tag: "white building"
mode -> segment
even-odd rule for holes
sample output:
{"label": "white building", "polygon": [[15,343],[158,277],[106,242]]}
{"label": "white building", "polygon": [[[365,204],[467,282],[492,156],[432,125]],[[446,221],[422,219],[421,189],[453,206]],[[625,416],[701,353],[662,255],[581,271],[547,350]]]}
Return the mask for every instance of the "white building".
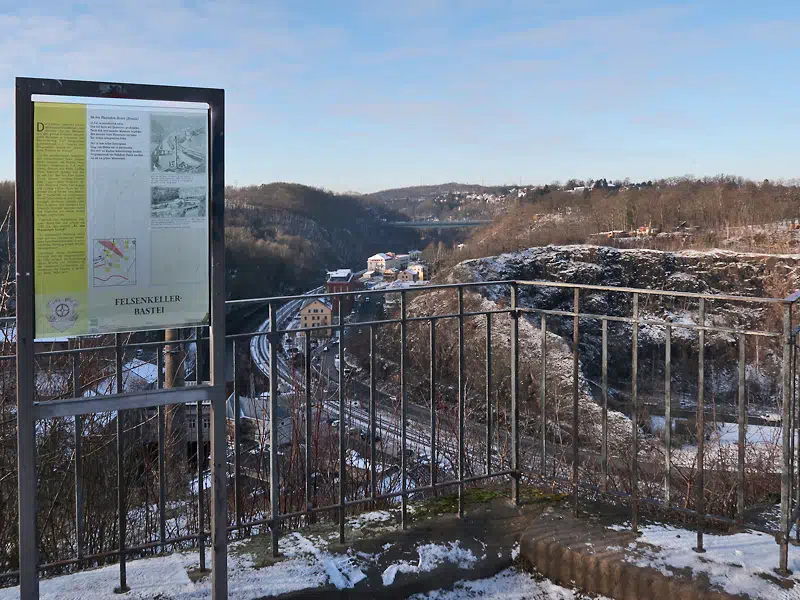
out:
{"label": "white building", "polygon": [[367,270],[383,272],[389,269],[394,269],[403,270],[407,268],[410,262],[410,258],[409,254],[396,254],[392,252],[386,253],[379,253],[368,258],[367,265]]}
{"label": "white building", "polygon": [[391,255],[384,253],[378,253],[368,258],[367,265],[367,271],[375,271],[382,272],[386,270],[387,266],[387,260],[391,260]]}

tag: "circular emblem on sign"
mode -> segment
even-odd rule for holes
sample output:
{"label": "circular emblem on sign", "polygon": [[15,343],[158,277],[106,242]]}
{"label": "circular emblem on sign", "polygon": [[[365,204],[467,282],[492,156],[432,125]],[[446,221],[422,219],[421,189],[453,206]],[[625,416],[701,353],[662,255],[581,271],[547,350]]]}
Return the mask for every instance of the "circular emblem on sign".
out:
{"label": "circular emblem on sign", "polygon": [[48,321],[53,328],[59,331],[64,332],[74,326],[77,320],[78,316],[77,310],[78,302],[71,298],[59,298],[48,302],[48,306],[51,312],[47,317]]}

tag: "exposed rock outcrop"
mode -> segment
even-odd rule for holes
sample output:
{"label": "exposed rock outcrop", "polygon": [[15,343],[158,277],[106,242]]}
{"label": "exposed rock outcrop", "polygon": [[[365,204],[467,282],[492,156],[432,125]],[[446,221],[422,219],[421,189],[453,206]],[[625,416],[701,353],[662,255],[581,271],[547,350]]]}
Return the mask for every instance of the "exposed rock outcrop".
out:
{"label": "exposed rock outcrop", "polygon": [[[486,281],[505,280],[546,281],[590,285],[763,298],[782,298],[798,287],[800,275],[800,255],[761,255],[718,250],[673,252],[580,245],[536,247],[515,253],[464,261],[449,274],[452,281]],[[696,399],[699,345],[697,331],[699,302],[693,298],[639,295],[639,316],[645,320],[671,323],[673,401],[690,408]],[[705,385],[707,401],[731,404],[738,388],[738,341],[733,331],[707,332],[705,342]],[[779,388],[782,343],[780,337],[746,336],[748,402],[774,408]],[[782,327],[782,306],[773,304],[726,300],[705,301],[705,325],[730,330],[752,330],[780,334]],[[639,389],[643,399],[656,405],[663,398],[666,326],[643,322],[639,328]],[[608,327],[609,359],[609,380],[613,402],[621,408],[626,404],[630,388],[632,324],[610,320]],[[597,393],[601,369],[601,318],[580,319],[581,370]],[[634,294],[599,290],[583,290],[580,295],[581,312],[620,318],[632,316]],[[533,285],[520,286],[520,306],[549,310],[573,310],[573,289]],[[572,339],[572,318],[549,316],[548,328],[566,339]],[[509,286],[493,286],[482,289],[488,299],[508,301]],[[539,322],[539,316],[531,313],[527,318]]]}

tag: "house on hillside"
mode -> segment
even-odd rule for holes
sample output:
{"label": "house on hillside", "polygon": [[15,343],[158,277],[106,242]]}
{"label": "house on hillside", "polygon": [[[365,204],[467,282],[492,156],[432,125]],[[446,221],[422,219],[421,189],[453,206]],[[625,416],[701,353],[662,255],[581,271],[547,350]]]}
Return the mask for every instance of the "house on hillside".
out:
{"label": "house on hillside", "polygon": [[[328,272],[326,283],[326,292],[333,293],[352,292],[362,288],[360,281],[355,276],[351,269],[339,269],[335,271]],[[354,302],[354,296],[337,297],[335,295],[331,300],[332,311],[334,315],[338,315],[339,303],[341,301],[343,314],[349,313],[352,310]]]}
{"label": "house on hillside", "polygon": [[[134,358],[122,365],[122,393],[153,389],[157,386],[158,372],[157,365],[138,358]],[[83,390],[83,396],[110,395],[117,393],[116,369],[110,368],[107,372],[107,376],[93,383]]]}
{"label": "house on hillside", "polygon": [[372,270],[383,271],[394,268],[400,270],[407,268],[410,263],[410,254],[396,254],[392,252],[386,253],[379,253],[369,258],[367,262],[367,269],[368,271]]}
{"label": "house on hillside", "polygon": [[[190,403],[185,405],[185,421],[186,439],[187,443],[197,443],[198,439],[197,407],[196,403]],[[202,429],[200,433],[201,438],[204,443],[210,442],[210,423],[211,407],[210,402],[205,401],[202,403],[201,422]]]}
{"label": "house on hillside", "polygon": [[390,266],[399,270],[403,270],[407,268],[410,263],[410,254],[398,254],[393,256],[393,260]]}
{"label": "house on hillside", "polygon": [[412,261],[416,262],[420,260],[422,255],[422,251],[414,249],[415,250],[409,250],[408,254],[411,261]]}
{"label": "house on hillside", "polygon": [[396,277],[396,281],[403,282],[410,282],[417,281],[417,273],[409,269],[406,269],[398,272]]}
{"label": "house on hillside", "polygon": [[392,282],[397,281],[398,269],[394,268],[389,268],[383,271],[383,280],[386,282]]}
{"label": "house on hillside", "polygon": [[[239,416],[243,439],[255,442],[260,446],[268,446],[270,433],[270,395],[266,393],[253,398],[243,396],[239,396]],[[294,425],[291,408],[292,394],[280,394],[278,398],[277,415],[278,446],[282,447],[291,444]],[[226,416],[232,433],[234,417],[234,397],[232,393],[228,398],[226,404]],[[297,425],[301,430],[304,422],[302,411],[298,411],[298,417],[300,421]]]}
{"label": "house on hillside", "polygon": [[390,261],[392,257],[388,254],[384,253],[378,253],[368,258],[367,263],[367,271],[375,271],[382,272],[386,270],[387,266],[387,261]]}
{"label": "house on hillside", "polygon": [[[326,299],[315,298],[306,300],[299,311],[302,328],[321,327],[333,324],[332,311],[332,305],[330,301]],[[331,329],[320,329],[312,332],[312,336],[319,337],[328,337],[331,333]]]}
{"label": "house on hillside", "polygon": [[383,276],[383,271],[365,271],[362,275],[359,280],[360,285],[365,286],[365,287],[369,284],[377,281],[381,281]]}
{"label": "house on hillside", "polygon": [[428,279],[427,267],[423,264],[419,263],[413,263],[408,266],[407,270],[416,273],[416,281],[423,281]]}

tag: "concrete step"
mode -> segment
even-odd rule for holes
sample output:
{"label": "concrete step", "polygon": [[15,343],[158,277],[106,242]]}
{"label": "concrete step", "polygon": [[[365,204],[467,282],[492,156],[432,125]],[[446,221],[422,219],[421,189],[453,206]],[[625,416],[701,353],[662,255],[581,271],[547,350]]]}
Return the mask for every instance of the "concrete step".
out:
{"label": "concrete step", "polygon": [[671,577],[653,568],[637,566],[628,561],[631,555],[630,544],[636,541],[636,536],[630,531],[616,531],[592,522],[588,518],[574,517],[566,507],[559,507],[540,514],[522,535],[520,542],[520,555],[524,562],[545,577],[567,587],[575,586],[590,594],[596,594],[619,600],[647,600],[656,599],[693,600],[733,600],[740,597],[711,589],[707,578],[694,576],[690,573],[674,573]]}

